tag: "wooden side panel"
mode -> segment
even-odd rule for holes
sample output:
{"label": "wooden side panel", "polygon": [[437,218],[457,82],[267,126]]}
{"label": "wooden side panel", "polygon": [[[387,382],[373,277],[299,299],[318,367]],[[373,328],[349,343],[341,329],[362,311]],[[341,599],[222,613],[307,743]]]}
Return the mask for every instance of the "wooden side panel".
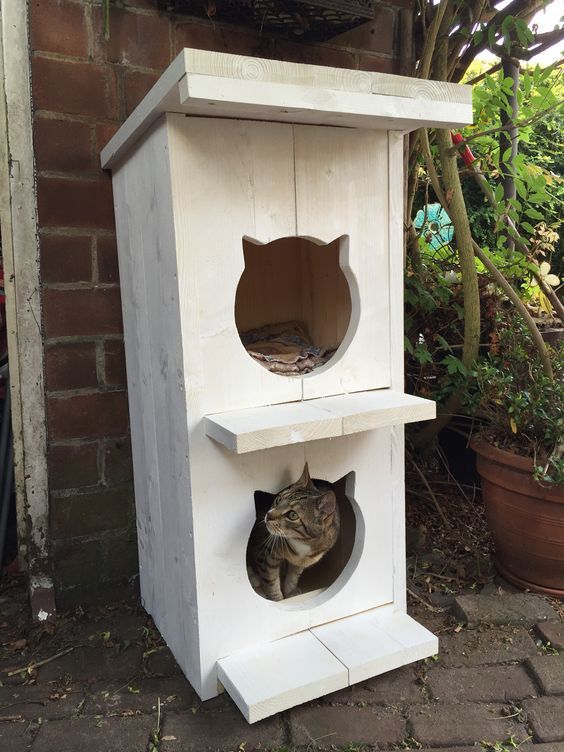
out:
{"label": "wooden side panel", "polygon": [[[288,125],[194,118],[168,115],[174,145],[173,190],[177,204],[175,215],[176,231],[179,242],[179,264],[184,256],[192,258],[190,275],[196,277],[196,283],[183,279],[182,284],[196,284],[200,310],[185,309],[192,319],[183,321],[183,330],[197,332],[199,336],[198,351],[202,361],[202,378],[206,389],[201,391],[202,413],[301,399],[300,380],[279,377],[270,373],[248,356],[238,336],[235,320],[235,294],[244,267],[242,242],[244,237],[256,238],[265,243],[277,238],[295,235],[295,215],[292,128]],[[187,388],[191,391],[195,385],[188,383]]]}
{"label": "wooden side panel", "polygon": [[348,672],[344,665],[332,655],[330,651],[307,630],[277,641],[257,646],[218,661],[218,677],[247,720],[251,723],[325,694],[346,687],[348,683]]}
{"label": "wooden side panel", "polygon": [[183,369],[183,351],[177,283],[176,253],[168,154],[167,124],[164,119],[152,129],[116,175],[116,206],[128,377],[134,456],[142,593],[146,604],[161,632],[190,679],[197,684],[198,644],[194,575],[188,456],[188,432]]}
{"label": "wooden side panel", "polygon": [[295,153],[297,232],[300,236],[313,237],[326,242],[348,235],[348,242],[341,245],[341,264],[351,291],[351,322],[341,347],[330,363],[304,378],[304,399],[389,386],[390,380],[389,347],[388,235],[387,156],[387,136],[385,132],[365,131],[326,127],[295,126]]}
{"label": "wooden side panel", "polygon": [[[403,188],[404,162],[403,154],[404,140],[401,134],[389,131],[388,138],[389,170],[389,250],[390,266],[389,287],[391,292],[390,301],[390,349],[391,383],[393,390],[404,391],[404,295]],[[391,438],[392,488],[393,529],[394,591],[394,601],[398,609],[405,612],[407,608],[406,592],[405,539],[405,430],[403,425],[395,425],[392,430]]]}

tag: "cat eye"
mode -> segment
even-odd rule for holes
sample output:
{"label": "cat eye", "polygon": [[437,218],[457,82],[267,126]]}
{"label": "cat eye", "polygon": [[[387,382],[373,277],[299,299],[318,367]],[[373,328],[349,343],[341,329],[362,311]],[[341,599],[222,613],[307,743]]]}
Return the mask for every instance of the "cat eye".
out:
{"label": "cat eye", "polygon": [[291,520],[297,520],[299,516],[295,511],[291,510],[286,515],[287,518]]}

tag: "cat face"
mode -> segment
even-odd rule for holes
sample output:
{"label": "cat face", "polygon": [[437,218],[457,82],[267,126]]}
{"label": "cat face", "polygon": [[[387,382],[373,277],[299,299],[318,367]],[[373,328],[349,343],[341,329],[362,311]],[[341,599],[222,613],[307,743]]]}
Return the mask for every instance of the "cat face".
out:
{"label": "cat face", "polygon": [[311,480],[306,462],[302,476],[298,481],[282,491],[277,495],[265,517],[266,528],[270,533],[284,538],[304,541],[318,539],[332,522],[332,518],[336,511],[336,497],[332,490],[322,492],[317,489]]}

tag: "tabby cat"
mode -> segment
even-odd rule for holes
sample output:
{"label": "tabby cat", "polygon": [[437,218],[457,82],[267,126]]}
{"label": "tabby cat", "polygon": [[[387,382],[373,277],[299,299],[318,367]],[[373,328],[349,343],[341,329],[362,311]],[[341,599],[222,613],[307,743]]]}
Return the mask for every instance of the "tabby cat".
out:
{"label": "tabby cat", "polygon": [[307,462],[298,481],[279,492],[265,516],[257,520],[252,531],[247,552],[247,564],[250,581],[256,591],[270,600],[279,601],[295,593],[299,579],[304,570],[319,561],[334,545],[338,537],[340,525],[338,508],[335,493],[329,483],[323,483],[323,488],[317,488],[310,477]]}

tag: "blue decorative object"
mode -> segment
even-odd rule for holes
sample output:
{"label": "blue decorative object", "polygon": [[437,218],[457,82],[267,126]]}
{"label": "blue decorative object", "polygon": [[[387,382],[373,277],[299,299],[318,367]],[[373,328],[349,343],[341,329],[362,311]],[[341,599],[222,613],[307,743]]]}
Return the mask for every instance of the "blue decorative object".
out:
{"label": "blue decorative object", "polygon": [[427,204],[423,209],[418,211],[414,221],[414,226],[420,236],[424,237],[426,241],[433,250],[438,250],[449,244],[452,240],[454,232],[451,220],[449,216],[440,203]]}

